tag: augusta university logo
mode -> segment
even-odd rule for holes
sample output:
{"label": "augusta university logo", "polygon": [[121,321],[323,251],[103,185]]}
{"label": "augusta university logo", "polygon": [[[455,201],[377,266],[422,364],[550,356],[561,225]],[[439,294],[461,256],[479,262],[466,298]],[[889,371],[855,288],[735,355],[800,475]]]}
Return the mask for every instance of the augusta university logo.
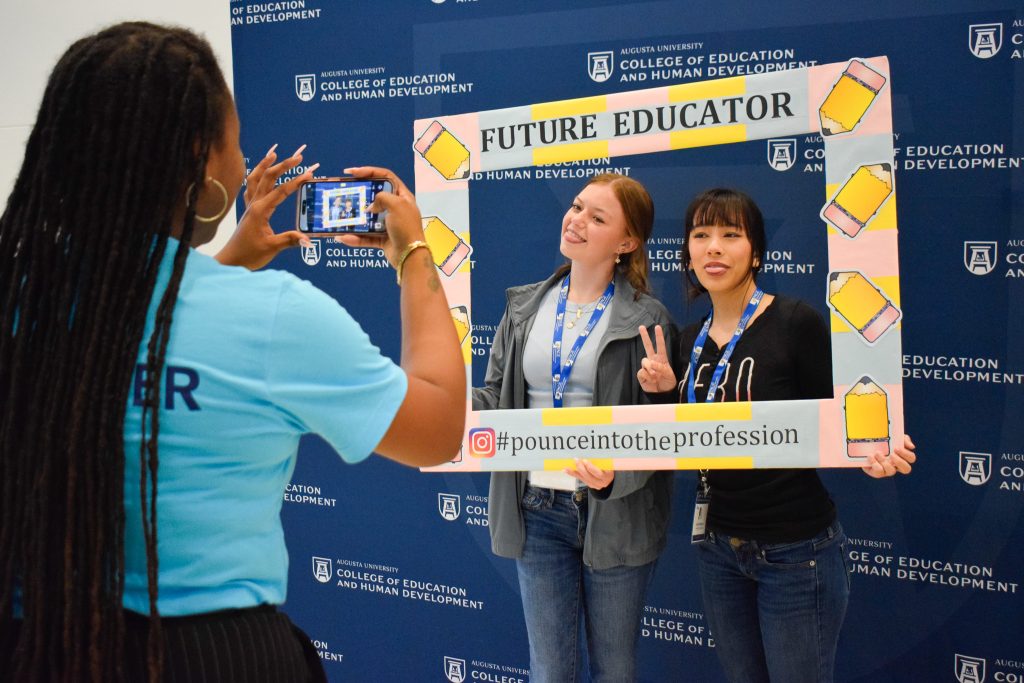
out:
{"label": "augusta university logo", "polygon": [[955,654],[955,672],[956,678],[959,683],[984,683],[986,671],[986,660],[982,658],[971,657],[965,655]]}
{"label": "augusta university logo", "polygon": [[1003,23],[991,23],[987,24],[973,24],[969,26],[969,49],[977,58],[986,59],[995,56],[1001,50],[1003,35]]}
{"label": "augusta university logo", "polygon": [[295,91],[296,95],[301,101],[306,102],[310,101],[315,98],[316,78],[315,74],[295,75]]}
{"label": "augusta university logo", "polygon": [[975,486],[979,486],[988,482],[991,474],[991,454],[985,453],[965,452],[961,451],[959,454],[959,467],[960,475],[965,483]]}
{"label": "augusta university logo", "polygon": [[332,559],[313,556],[312,558],[314,578],[321,583],[329,583],[333,574],[332,563]]}
{"label": "augusta university logo", "polygon": [[459,495],[455,494],[438,493],[438,509],[441,516],[447,521],[455,521],[459,517],[461,510],[461,499]]}
{"label": "augusta university logo", "polygon": [[794,165],[796,158],[797,142],[795,138],[788,139],[769,139],[767,142],[767,158],[770,165],[775,171],[787,171]]}
{"label": "augusta university logo", "polygon": [[309,266],[314,266],[318,264],[321,258],[321,243],[319,239],[310,240],[308,247],[304,245],[300,247],[301,251],[301,257],[304,263]]}
{"label": "augusta university logo", "polygon": [[447,679],[450,683],[463,683],[466,676],[466,661],[462,659],[446,656],[444,658],[444,672]]}
{"label": "augusta university logo", "polygon": [[614,69],[614,55],[612,51],[588,52],[588,74],[592,80],[599,83],[607,81],[612,76]]}
{"label": "augusta university logo", "polygon": [[998,254],[997,242],[991,241],[964,241],[964,267],[971,273],[975,275],[987,275],[994,270]]}

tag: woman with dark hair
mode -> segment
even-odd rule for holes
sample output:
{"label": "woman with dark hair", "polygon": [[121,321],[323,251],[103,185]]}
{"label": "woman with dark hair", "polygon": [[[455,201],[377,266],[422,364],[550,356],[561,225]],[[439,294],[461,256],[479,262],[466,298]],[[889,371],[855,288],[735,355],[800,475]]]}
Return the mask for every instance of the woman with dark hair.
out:
{"label": "woman with dark hair", "polygon": [[277,164],[273,148],[248,176],[245,213],[235,234],[215,260],[197,252],[233,205],[245,175],[234,103],[207,42],[186,30],[127,22],[81,39],[65,52],[49,80],[19,175],[0,221],[0,669],[12,681],[208,680],[299,681],[324,677],[316,652],[276,607],[286,599],[287,559],[279,513],[302,433],[318,432],[350,463],[377,453],[412,466],[438,464],[458,449],[464,423],[464,367],[412,194],[385,169],[351,169],[354,176],[388,176],[396,191],[378,196],[375,210],[389,210],[388,236],[377,242],[400,273],[403,342],[401,368],[380,354],[354,320],[331,298],[287,272],[251,272],[302,238],[295,232],[274,234],[268,221],[275,209],[316,167],[280,185],[277,180],[301,162],[300,151]]}
{"label": "woman with dark hair", "polygon": [[[696,546],[704,605],[719,659],[729,679],[738,683],[807,683],[832,681],[836,648],[850,590],[844,536],[832,501],[814,469],[701,470],[697,504],[707,504],[707,538]],[[765,294],[755,282],[767,248],[762,214],[751,198],[735,189],[713,189],[696,196],[686,212],[683,263],[691,296],[709,295],[713,309],[702,323],[689,326],[681,332],[674,363],[667,357],[663,331],[656,329],[656,342],[641,328],[647,353],[636,378],[654,402],[678,403],[833,398],[829,332],[822,317],[806,303],[786,296]],[[872,478],[910,472],[915,456],[910,438],[890,455],[870,454],[864,470]]]}
{"label": "woman with dark hair", "polygon": [[[635,679],[635,650],[646,590],[667,534],[672,472],[604,471],[582,458],[564,472],[512,472],[491,474],[488,511],[493,552],[501,556],[515,558],[529,639],[531,681],[560,683],[579,680],[584,651],[593,681],[631,681]],[[637,326],[669,324],[668,312],[648,294],[646,244],[653,230],[654,205],[641,183],[622,175],[606,174],[593,177],[573,200],[562,220],[560,251],[569,261],[544,282],[508,289],[506,310],[493,341],[484,387],[473,389],[474,409],[567,407],[634,404],[643,397],[632,377],[644,354]],[[584,633],[585,650],[577,635]]]}

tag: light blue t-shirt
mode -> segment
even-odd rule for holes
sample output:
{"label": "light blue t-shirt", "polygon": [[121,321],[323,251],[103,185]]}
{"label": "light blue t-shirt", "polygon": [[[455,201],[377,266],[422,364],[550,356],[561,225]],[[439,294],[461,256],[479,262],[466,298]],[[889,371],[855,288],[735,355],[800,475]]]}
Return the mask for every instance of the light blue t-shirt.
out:
{"label": "light blue t-shirt", "polygon": [[[405,372],[383,355],[346,311],[333,298],[289,273],[227,267],[193,250],[189,256],[173,317],[161,390],[158,487],[159,612],[170,616],[285,602],[288,561],[280,515],[284,490],[292,475],[300,435],[318,433],[350,464],[364,460],[383,437],[407,392]],[[141,404],[147,345],[154,323],[155,312],[169,277],[177,241],[170,242],[151,305],[125,421],[125,608],[148,614],[145,546],[140,515],[140,468]]]}

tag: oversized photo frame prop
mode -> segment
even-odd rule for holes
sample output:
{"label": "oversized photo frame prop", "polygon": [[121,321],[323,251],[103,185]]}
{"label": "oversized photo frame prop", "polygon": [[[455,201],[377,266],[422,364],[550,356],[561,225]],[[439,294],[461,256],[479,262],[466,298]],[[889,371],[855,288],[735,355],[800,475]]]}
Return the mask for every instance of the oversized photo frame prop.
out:
{"label": "oversized photo frame prop", "polygon": [[903,439],[900,301],[889,66],[886,56],[758,75],[737,77],[421,120],[414,122],[415,181],[425,229],[460,337],[470,386],[472,350],[469,200],[472,173],[818,133],[824,140],[825,184],[819,216],[827,233],[828,269],[821,291],[830,312],[834,398],[820,400],[475,411],[468,396],[467,428],[461,452],[449,463],[430,470],[446,472],[561,470],[581,456],[603,468],[617,470],[836,467],[862,466],[871,452],[887,453]]}

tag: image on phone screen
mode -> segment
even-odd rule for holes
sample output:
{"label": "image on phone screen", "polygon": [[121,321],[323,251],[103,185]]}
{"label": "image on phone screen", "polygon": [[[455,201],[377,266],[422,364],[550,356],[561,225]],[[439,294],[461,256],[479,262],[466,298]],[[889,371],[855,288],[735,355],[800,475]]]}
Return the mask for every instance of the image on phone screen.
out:
{"label": "image on phone screen", "polygon": [[297,227],[301,232],[330,234],[345,233],[363,233],[382,232],[384,228],[379,215],[366,210],[378,192],[389,188],[387,181],[375,179],[364,180],[344,179],[313,180],[300,186]]}

